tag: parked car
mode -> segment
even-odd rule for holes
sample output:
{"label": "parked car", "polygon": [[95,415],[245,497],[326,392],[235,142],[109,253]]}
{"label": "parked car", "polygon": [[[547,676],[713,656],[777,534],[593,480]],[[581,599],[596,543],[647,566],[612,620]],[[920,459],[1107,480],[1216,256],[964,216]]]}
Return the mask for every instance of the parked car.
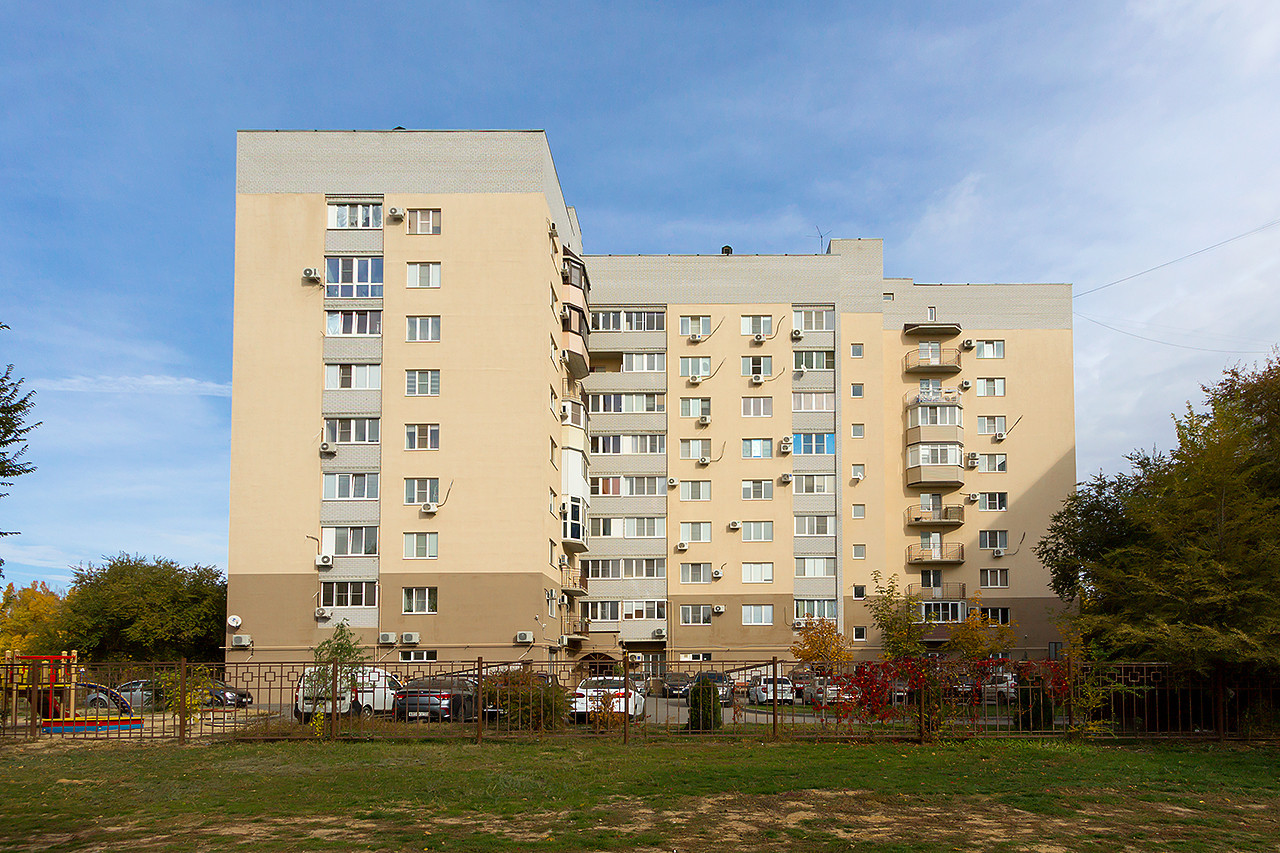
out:
{"label": "parked car", "polygon": [[96,685],[90,687],[85,702],[88,708],[99,711],[113,710],[123,713],[124,709],[119,706],[119,700],[127,701],[133,713],[163,709],[165,704],[163,690],[158,682],[148,679],[140,679],[121,684],[112,689],[106,689]]}
{"label": "parked car", "polygon": [[[389,714],[393,709],[395,693],[404,686],[395,676],[381,668],[362,666],[349,673],[346,683],[339,682],[336,709],[339,714],[355,714],[367,718],[377,714]],[[332,673],[329,666],[314,666],[305,668],[295,690],[294,716],[306,723],[314,712],[329,713],[334,706],[331,695]]]}
{"label": "parked car", "polygon": [[394,719],[407,721],[425,719],[434,719],[442,721],[467,721],[475,719],[478,704],[476,684],[472,679],[451,677],[415,678],[394,693],[393,710]]}
{"label": "parked car", "polygon": [[748,703],[762,705],[773,704],[776,694],[776,702],[783,704],[794,704],[794,690],[788,677],[761,677],[753,681],[748,690]]}
{"label": "parked car", "polygon": [[[1006,704],[1016,702],[1018,682],[1012,673],[998,672],[990,675],[982,684],[982,698],[984,703]],[[967,699],[971,694],[975,684],[971,682],[962,682],[956,685],[956,692],[963,698]]]}
{"label": "parked car", "polygon": [[805,704],[816,706],[830,705],[845,702],[856,701],[858,694],[857,690],[845,679],[837,678],[818,677],[805,687],[802,696],[801,701]]}
{"label": "parked car", "polygon": [[594,677],[583,680],[571,695],[571,714],[575,720],[584,721],[593,713],[604,711],[616,714],[627,713],[637,721],[643,718],[645,711],[645,697],[634,689],[628,689],[627,681],[619,677]]}
{"label": "parked car", "polygon": [[668,672],[663,680],[663,696],[666,698],[684,698],[687,694],[688,689],[691,682],[690,674],[679,672]]}
{"label": "parked car", "polygon": [[722,672],[708,671],[702,671],[695,675],[685,693],[685,702],[689,704],[689,694],[697,683],[704,681],[710,681],[716,685],[721,705],[727,706],[733,703],[734,681]]}
{"label": "parked car", "polygon": [[252,705],[253,701],[252,694],[246,689],[238,688],[220,681],[215,681],[205,687],[206,695],[201,704],[206,706],[223,707],[246,707]]}

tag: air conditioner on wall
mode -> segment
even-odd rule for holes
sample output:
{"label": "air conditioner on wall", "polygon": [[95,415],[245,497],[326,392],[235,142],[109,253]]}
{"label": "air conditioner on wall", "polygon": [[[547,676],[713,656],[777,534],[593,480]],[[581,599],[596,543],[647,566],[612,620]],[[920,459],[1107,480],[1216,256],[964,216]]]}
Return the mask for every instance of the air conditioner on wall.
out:
{"label": "air conditioner on wall", "polygon": [[232,647],[237,648],[243,648],[252,646],[252,637],[248,634],[236,634],[232,636]]}
{"label": "air conditioner on wall", "polygon": [[561,568],[567,568],[569,565],[569,561],[567,557],[562,555],[558,558],[558,563]]}
{"label": "air conditioner on wall", "polygon": [[965,379],[965,380],[960,381],[959,386],[960,390],[965,391],[969,390],[973,386],[970,380]]}
{"label": "air conditioner on wall", "polygon": [[740,521],[736,520],[730,520],[727,527],[731,530],[739,530],[742,526]]}
{"label": "air conditioner on wall", "polygon": [[793,479],[793,475],[790,473],[785,473],[780,476],[780,480],[782,484],[787,484],[791,483]]}
{"label": "air conditioner on wall", "polygon": [[666,628],[658,628],[653,630],[652,635],[653,639],[662,640],[666,639],[667,633]]}
{"label": "air conditioner on wall", "polygon": [[534,634],[530,631],[521,631],[516,633],[515,638],[515,643],[520,644],[532,644],[534,641]]}
{"label": "air conditioner on wall", "polygon": [[420,639],[420,634],[417,632],[405,632],[400,635],[400,641],[402,644],[415,645],[419,643]]}
{"label": "air conditioner on wall", "polygon": [[329,442],[322,442],[319,446],[319,453],[322,455],[331,455],[336,453],[336,445]]}
{"label": "air conditioner on wall", "polygon": [[405,215],[405,211],[403,208],[395,207],[390,207],[387,211],[388,218],[393,219],[402,219]]}
{"label": "air conditioner on wall", "polygon": [[627,659],[632,662],[643,662],[643,655],[640,653],[628,653]]}
{"label": "air conditioner on wall", "polygon": [[993,557],[998,558],[1005,556],[1005,549],[1001,548],[993,549],[992,554]]}
{"label": "air conditioner on wall", "polygon": [[690,343],[701,343],[705,339],[705,335],[695,333],[694,334],[690,334],[688,338]]}
{"label": "air conditioner on wall", "polygon": [[993,437],[994,441],[999,442],[1004,441],[1006,437],[1006,433],[1002,431],[995,433]]}
{"label": "air conditioner on wall", "polygon": [[690,385],[699,385],[703,381],[703,377],[697,375],[693,375],[687,378]]}
{"label": "air conditioner on wall", "polygon": [[675,487],[679,485],[679,479],[675,477],[670,477],[666,480],[669,487]]}
{"label": "air conditioner on wall", "polygon": [[697,460],[697,464],[704,466],[709,465],[712,461],[710,457],[702,456]]}
{"label": "air conditioner on wall", "polygon": [[723,577],[723,571],[719,569],[714,569],[711,573],[712,579],[719,579]]}
{"label": "air conditioner on wall", "polygon": [[569,635],[560,635],[558,639],[558,645],[565,648],[569,643]]}
{"label": "air conditioner on wall", "polygon": [[302,272],[302,277],[308,281],[320,281],[322,276],[320,268],[304,268]]}
{"label": "air conditioner on wall", "polygon": [[800,329],[793,329],[791,332],[791,340],[796,341],[802,340],[804,336],[804,332]]}
{"label": "air conditioner on wall", "polygon": [[675,549],[677,551],[687,551],[689,546],[687,542],[683,541],[676,542]]}
{"label": "air conditioner on wall", "polygon": [[314,615],[317,620],[325,620],[330,618],[332,614],[331,608],[317,607],[314,612]]}
{"label": "air conditioner on wall", "polygon": [[764,383],[765,377],[761,374],[753,374],[750,380],[753,385],[760,385]]}
{"label": "air conditioner on wall", "polygon": [[315,566],[318,568],[328,568],[332,567],[334,559],[333,555],[327,554],[320,554],[315,557]]}
{"label": "air conditioner on wall", "polygon": [[698,418],[699,425],[706,426],[711,424],[712,420],[710,415],[703,415]]}
{"label": "air conditioner on wall", "polygon": [[382,645],[392,645],[396,643],[397,636],[395,632],[380,632],[378,642]]}
{"label": "air conditioner on wall", "polygon": [[793,628],[798,629],[803,628],[807,624],[805,620],[796,620],[792,622]]}
{"label": "air conditioner on wall", "polygon": [[765,343],[767,339],[766,335],[762,334],[755,334],[752,339],[754,343],[759,344]]}
{"label": "air conditioner on wall", "polygon": [[572,316],[571,309],[566,306],[561,308],[560,316],[562,320],[570,320]]}
{"label": "air conditioner on wall", "polygon": [[979,493],[969,493],[968,498],[970,502],[977,502],[980,498]]}
{"label": "air conditioner on wall", "polygon": [[965,339],[962,344],[962,347],[967,350],[975,349],[975,343],[973,339]]}
{"label": "air conditioner on wall", "polygon": [[439,504],[435,502],[426,502],[420,506],[420,511],[425,514],[429,515],[433,515],[439,510]]}
{"label": "air conditioner on wall", "polygon": [[713,614],[723,614],[726,609],[724,605],[713,605],[712,610]]}

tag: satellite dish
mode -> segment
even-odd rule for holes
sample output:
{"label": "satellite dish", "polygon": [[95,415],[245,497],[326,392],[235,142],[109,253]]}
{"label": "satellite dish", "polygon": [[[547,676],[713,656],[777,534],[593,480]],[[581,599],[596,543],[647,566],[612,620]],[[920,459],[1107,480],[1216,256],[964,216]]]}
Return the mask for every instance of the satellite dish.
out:
{"label": "satellite dish", "polygon": [[240,627],[242,623],[242,618],[235,614],[228,616],[227,621],[228,626],[233,629],[236,629]]}

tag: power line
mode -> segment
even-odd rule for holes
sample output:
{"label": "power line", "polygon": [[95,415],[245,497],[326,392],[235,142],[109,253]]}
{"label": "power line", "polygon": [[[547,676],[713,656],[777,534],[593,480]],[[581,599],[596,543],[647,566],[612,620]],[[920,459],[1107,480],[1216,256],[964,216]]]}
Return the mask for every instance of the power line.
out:
{"label": "power line", "polygon": [[1227,350],[1199,347],[1171,342],[1148,337],[1120,329],[1074,311],[1073,315],[1089,321],[1112,331],[1146,341],[1177,348],[1213,353],[1236,354],[1268,354],[1271,350],[1253,351]]}
{"label": "power line", "polygon": [[[1268,339],[1259,339],[1249,338],[1237,335],[1226,335],[1209,332],[1199,329],[1190,329],[1186,328],[1135,320],[1123,320],[1111,319],[1120,326],[1134,327],[1149,330],[1160,330],[1188,335],[1194,335],[1202,339],[1216,339],[1230,343],[1246,343],[1263,344],[1269,346],[1275,345],[1275,341]],[[1079,317],[1089,320],[1097,320],[1097,317],[1074,312]]]}
{"label": "power line", "polygon": [[1212,250],[1260,232],[1280,224],[1280,219],[1276,219],[1251,230],[1237,235],[1212,245],[1175,259],[1157,265],[1142,271],[1074,295],[1076,299],[1133,279]]}

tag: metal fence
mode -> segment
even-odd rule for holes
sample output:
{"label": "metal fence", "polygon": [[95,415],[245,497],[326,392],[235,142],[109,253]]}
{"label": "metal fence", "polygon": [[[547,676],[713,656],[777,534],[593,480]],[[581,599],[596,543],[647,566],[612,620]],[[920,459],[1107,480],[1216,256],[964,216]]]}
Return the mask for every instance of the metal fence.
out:
{"label": "metal fence", "polygon": [[1269,739],[1280,736],[1280,681],[1274,677],[1206,677],[1165,664],[1077,664],[1070,661],[957,661],[928,658],[891,662],[809,663],[781,660],[692,664],[688,671],[641,671],[635,663],[549,664],[482,661],[344,664],[286,663],[197,664],[186,662],[79,663],[71,656],[48,658],[8,658],[0,666],[0,738],[231,739],[457,738],[477,741],[526,737],[615,737],[625,741],[680,737],[928,740],[1006,737]]}

